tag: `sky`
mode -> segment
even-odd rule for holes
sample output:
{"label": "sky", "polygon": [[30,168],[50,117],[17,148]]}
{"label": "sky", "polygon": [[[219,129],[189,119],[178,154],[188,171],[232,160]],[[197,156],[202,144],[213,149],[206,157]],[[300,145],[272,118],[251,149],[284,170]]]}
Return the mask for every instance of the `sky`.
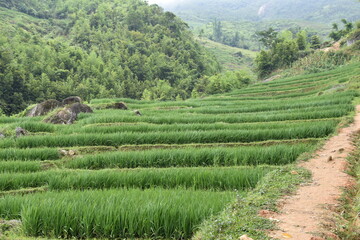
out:
{"label": "sky", "polygon": [[190,0],[148,0],[148,3],[151,4],[157,4],[162,7],[167,8],[172,7],[180,3],[188,1],[192,1]]}

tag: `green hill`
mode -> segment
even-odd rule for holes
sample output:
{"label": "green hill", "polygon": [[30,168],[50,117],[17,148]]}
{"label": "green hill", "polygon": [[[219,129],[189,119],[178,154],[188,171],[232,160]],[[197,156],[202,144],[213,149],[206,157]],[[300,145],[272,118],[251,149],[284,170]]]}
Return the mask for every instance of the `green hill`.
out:
{"label": "green hill", "polygon": [[279,0],[229,0],[219,1],[211,0],[207,1],[203,0],[197,0],[193,1],[181,1],[178,3],[173,2],[164,6],[175,13],[187,22],[192,27],[194,32],[198,33],[205,30],[205,36],[209,37],[213,35],[213,27],[212,23],[216,20],[222,22],[224,36],[232,39],[236,32],[240,35],[241,41],[237,43],[238,47],[255,50],[259,50],[259,43],[254,35],[256,31],[260,31],[271,27],[278,31],[290,29],[294,32],[298,32],[299,28],[306,29],[310,35],[318,34],[325,40],[327,36],[331,31],[331,23],[340,23],[340,19],[346,19],[351,22],[353,22],[359,19],[360,6],[356,0],[322,0],[318,1],[306,0],[291,0],[287,1]]}
{"label": "green hill", "polygon": [[290,19],[295,20],[316,22],[321,23],[338,22],[340,19],[345,18],[351,21],[357,20],[359,16],[360,6],[356,0],[319,0],[317,1],[307,0],[226,0],[219,1],[213,0],[191,0],[172,4],[167,6],[167,9],[173,11],[186,20],[193,22],[197,22],[201,21],[207,22],[216,18],[223,21],[254,21],[269,20]]}
{"label": "green hill", "polygon": [[[42,121],[44,117],[0,117],[0,129],[7,137],[0,139],[0,218],[7,220],[16,219],[21,220],[21,232],[3,233],[10,238],[19,239],[21,234],[35,238],[92,238],[189,239],[203,226],[198,234],[203,239],[236,239],[243,234],[264,239],[265,230],[271,227],[269,220],[258,218],[258,211],[264,206],[273,206],[279,196],[301,182],[306,173],[292,165],[305,153],[311,153],[317,144],[336,131],[338,125],[354,112],[353,101],[359,94],[350,88],[359,74],[358,62],[329,71],[274,80],[270,82],[255,84],[243,89],[199,99],[191,99],[184,101],[144,101],[129,99],[95,99],[90,104],[95,113],[82,114],[74,125],[52,125]],[[105,104],[125,101],[130,110],[104,109]],[[12,136],[15,127],[22,127],[29,131],[29,135],[18,138]],[[135,116],[133,109],[138,109],[143,116]],[[224,216],[219,214],[225,209],[232,212]],[[217,217],[203,225],[213,214]]]}
{"label": "green hill", "polygon": [[173,99],[178,98],[188,98],[201,77],[219,72],[219,65],[194,39],[186,24],[170,12],[165,12],[158,6],[149,6],[141,0],[128,1],[114,0],[103,1],[97,0],[83,1],[57,0],[37,0],[27,1],[13,0],[11,1],[0,1],[0,83],[2,90],[0,97],[0,108],[7,114],[15,113],[25,108],[28,104],[51,98],[61,99],[70,95],[78,95],[87,100],[102,97],[127,97],[140,99],[145,89],[151,90],[155,98]]}
{"label": "green hill", "polygon": [[223,67],[223,71],[235,71],[244,70],[249,73],[253,73],[253,63],[256,56],[256,52],[245,49],[234,47],[229,46],[216,42],[210,40],[206,38],[197,38],[197,41],[209,51],[216,57],[219,63]]}

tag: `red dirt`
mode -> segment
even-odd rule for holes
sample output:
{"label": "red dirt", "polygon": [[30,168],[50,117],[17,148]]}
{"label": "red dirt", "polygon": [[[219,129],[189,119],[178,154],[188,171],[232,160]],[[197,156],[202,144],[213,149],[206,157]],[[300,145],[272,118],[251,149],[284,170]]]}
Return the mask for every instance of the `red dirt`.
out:
{"label": "red dirt", "polygon": [[[348,127],[340,129],[338,135],[330,138],[321,149],[317,151],[316,156],[308,161],[300,163],[299,165],[311,171],[312,175],[312,183],[300,187],[295,195],[287,197],[279,202],[281,213],[267,216],[280,221],[277,225],[280,230],[273,231],[268,234],[273,238],[278,239],[309,240],[321,240],[324,235],[330,237],[331,233],[323,226],[331,226],[331,219],[334,210],[339,203],[338,200],[342,193],[342,189],[349,185],[351,181],[351,177],[343,172],[346,168],[347,162],[346,158],[354,149],[352,142],[352,135],[360,130],[360,104],[356,109],[357,113],[353,124]],[[332,235],[331,237],[337,237]]]}
{"label": "red dirt", "polygon": [[332,51],[336,51],[340,50],[340,40],[339,42],[335,42],[331,47],[327,47],[327,48],[320,49],[320,51],[327,52]]}

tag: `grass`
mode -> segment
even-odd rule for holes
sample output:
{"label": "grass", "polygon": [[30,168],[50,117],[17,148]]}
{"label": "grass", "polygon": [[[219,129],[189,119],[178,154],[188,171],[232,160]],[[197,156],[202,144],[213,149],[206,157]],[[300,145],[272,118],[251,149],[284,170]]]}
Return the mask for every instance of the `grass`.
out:
{"label": "grass", "polygon": [[277,145],[265,147],[259,146],[254,146],[234,148],[209,148],[193,149],[189,148],[185,149],[159,149],[145,151],[115,152],[89,156],[74,159],[66,163],[66,166],[70,168],[100,169],[107,168],[134,168],[141,167],[150,168],[155,167],[159,168],[172,167],[187,167],[210,166],[229,166],[252,165],[260,165],[264,164],[275,165],[279,165],[288,164],[292,162],[302,153],[312,148],[312,145],[302,144],[295,145]]}
{"label": "grass", "polygon": [[[21,232],[12,232],[3,236],[8,239],[25,239],[23,235],[37,239],[61,238],[160,239],[237,239],[245,233],[254,239],[269,239],[264,232],[275,226],[269,221],[258,216],[259,209],[276,211],[276,200],[284,194],[288,194],[309,177],[309,173],[292,165],[298,160],[305,158],[317,147],[317,143],[335,132],[339,124],[348,123],[354,111],[354,99],[359,96],[358,91],[347,90],[347,84],[358,76],[359,72],[356,65],[349,65],[332,71],[293,77],[255,84],[232,92],[183,101],[145,101],[125,99],[103,99],[91,100],[94,114],[81,114],[74,125],[51,125],[42,122],[43,118],[0,117],[0,127],[7,137],[0,140],[0,218],[22,220]],[[345,221],[353,223],[358,209],[358,203],[352,200],[346,209]],[[103,109],[106,103],[124,101],[130,110]],[[31,135],[19,138],[14,138],[14,129],[18,126],[27,129]],[[60,149],[75,151],[75,155],[59,156]],[[347,234],[356,231],[353,224],[346,228],[340,225]],[[142,117],[134,116],[133,109],[140,109]],[[354,191],[350,197],[356,199],[358,192]],[[234,189],[241,190],[237,197]]]}
{"label": "grass", "polygon": [[82,189],[80,190],[91,189],[127,188],[138,188],[142,189],[158,187],[167,189],[176,188],[184,188],[198,190],[211,190],[222,191],[245,190],[254,188],[259,180],[275,167],[265,166],[257,167],[243,167],[221,168],[217,167],[207,168],[178,168],[156,169],[137,169],[129,171],[115,170],[81,171],[71,172],[65,175],[59,175],[50,178],[49,185],[49,189],[56,190]]}
{"label": "grass", "polygon": [[34,172],[41,171],[42,169],[41,165],[39,162],[31,161],[27,162],[19,161],[0,161],[0,173],[8,173],[27,172]]}
{"label": "grass", "polygon": [[[221,240],[236,239],[245,234],[254,239],[269,240],[271,239],[267,235],[268,231],[275,228],[274,223],[268,219],[263,218],[259,216],[259,211],[264,210],[277,211],[277,201],[281,196],[290,194],[295,191],[298,185],[309,180],[310,176],[310,173],[302,168],[291,166],[286,166],[270,173],[261,180],[255,189],[242,198],[239,198],[221,213],[217,216],[203,223],[201,228],[193,237],[194,240],[206,239],[213,240]],[[293,174],[294,170],[298,174]]]}
{"label": "grass", "polygon": [[333,229],[331,229],[340,239],[349,240],[355,240],[359,239],[360,233],[360,227],[359,223],[360,219],[359,212],[360,214],[360,135],[357,135],[354,140],[356,147],[355,151],[350,155],[349,160],[349,167],[348,172],[354,179],[353,185],[347,187],[344,192],[341,199],[341,203],[337,210],[338,214]]}
{"label": "grass", "polygon": [[203,220],[220,211],[237,195],[232,192],[221,192],[223,193],[204,191],[150,189],[145,191],[136,189],[126,190],[112,190],[75,191],[67,192],[50,192],[25,196],[6,196],[0,200],[0,216],[9,219],[17,218],[22,220],[25,234],[34,237],[41,236],[61,238],[145,238],[160,237],[180,239],[190,237]]}
{"label": "grass", "polygon": [[23,137],[14,142],[0,142],[0,148],[4,148],[11,146],[21,148],[50,147],[94,146],[116,146],[128,144],[178,144],[201,143],[210,143],[249,142],[287,139],[310,138],[319,138],[324,137],[330,134],[335,130],[336,126],[333,121],[328,123],[318,124],[314,123],[311,127],[302,126],[290,128],[276,129],[241,130],[184,131],[180,132],[176,131],[172,132],[147,132],[143,133],[131,132],[125,132],[105,134],[79,134],[69,135],[47,136],[43,136]]}
{"label": "grass", "polygon": [[78,128],[69,129],[69,133],[104,133],[102,134],[121,132],[172,132],[195,131],[203,131],[226,130],[249,130],[272,129],[279,129],[300,127],[310,127],[310,126],[327,124],[331,125],[332,123],[336,126],[339,122],[339,120],[329,120],[325,119],[315,123],[313,122],[298,121],[296,122],[286,122],[281,125],[275,122],[265,123],[251,123],[233,124],[225,123],[203,124],[198,123],[192,124],[160,124],[134,123],[127,124],[123,123],[105,124],[93,124],[87,125],[82,128]]}
{"label": "grass", "polygon": [[182,188],[198,190],[226,191],[241,190],[245,190],[253,188],[260,179],[276,167],[268,166],[260,166],[256,167],[242,167],[222,168],[218,167],[204,168],[175,168],[153,169],[116,170],[82,171],[54,170],[41,172],[27,173],[4,173],[0,175],[0,191],[8,191],[29,188],[46,187],[51,190],[75,190],[125,188],[129,189],[134,188],[145,189],[159,187],[167,189],[176,188]]}
{"label": "grass", "polygon": [[[17,160],[22,161],[45,160],[56,160],[60,158],[60,155],[57,149],[51,148],[41,148],[23,149],[19,149],[9,148],[7,149],[0,149],[0,161],[13,161]],[[33,137],[29,137],[30,140]],[[2,143],[1,141],[0,144]]]}

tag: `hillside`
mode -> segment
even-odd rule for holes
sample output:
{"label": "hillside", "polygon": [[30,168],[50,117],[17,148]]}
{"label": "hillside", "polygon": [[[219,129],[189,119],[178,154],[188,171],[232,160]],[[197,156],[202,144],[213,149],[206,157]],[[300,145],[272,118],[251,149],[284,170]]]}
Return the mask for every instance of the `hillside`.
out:
{"label": "hillside", "polygon": [[168,1],[172,3],[164,6],[168,9],[173,11],[185,20],[192,22],[198,22],[203,21],[203,23],[211,21],[215,18],[222,21],[238,21],[242,20],[249,21],[273,20],[288,19],[320,23],[338,22],[339,19],[346,18],[351,21],[357,20],[360,7],[357,1],[353,0],[320,0],[316,1],[308,0],[290,0],[286,1],[282,0],[224,0],[220,1],[210,0],[187,0],[177,3],[174,1]]}
{"label": "hillside", "polygon": [[229,46],[216,42],[210,40],[205,38],[197,38],[196,40],[209,51],[215,56],[219,63],[223,67],[223,71],[232,71],[245,70],[250,73],[253,71],[253,64],[256,54],[257,53],[246,49],[243,49]]}
{"label": "hillside", "polygon": [[[0,117],[0,129],[7,137],[0,139],[0,194],[0,218],[10,232],[1,233],[11,239],[19,239],[19,233],[11,231],[9,220],[22,220],[18,223],[26,236],[52,238],[157,238],[190,239],[195,233],[198,239],[238,239],[244,233],[256,239],[267,239],[264,230],[274,227],[271,222],[258,216],[258,211],[262,209],[274,209],[277,199],[309,176],[307,172],[294,166],[295,162],[313,151],[319,143],[335,132],[339,124],[354,112],[353,101],[359,94],[350,89],[359,74],[358,62],[325,72],[280,79],[265,83],[259,83],[230,93],[183,101],[143,101],[128,99],[97,99],[89,102],[95,113],[82,114],[74,125],[52,125],[41,121],[46,117]],[[123,101],[128,105],[129,110],[106,109],[106,104]],[[21,127],[29,131],[29,135],[18,138],[13,137],[15,127]],[[141,112],[143,116],[135,116],[133,109]],[[212,214],[218,216],[210,220]]]}
{"label": "hillside", "polygon": [[219,1],[211,0],[207,1],[203,0],[198,0],[192,1],[188,0],[180,1],[165,1],[153,0],[152,2],[157,2],[166,9],[172,11],[186,21],[192,27],[193,31],[197,33],[205,31],[205,35],[209,37],[213,35],[213,22],[216,20],[222,22],[224,37],[232,39],[237,32],[242,40],[238,43],[238,47],[254,50],[259,50],[259,42],[254,35],[256,31],[260,31],[271,27],[278,31],[290,29],[294,32],[298,32],[299,28],[306,29],[309,35],[319,34],[325,40],[330,32],[332,23],[340,23],[340,20],[344,18],[352,22],[359,19],[360,6],[356,0],[322,0],[318,1],[306,0],[291,0],[287,1],[279,0],[229,0]]}
{"label": "hillside", "polygon": [[215,59],[196,43],[186,24],[170,12],[165,12],[158,6],[149,6],[141,0],[126,1],[118,0],[109,0],[105,1],[93,0],[72,1],[68,0],[37,0],[27,1],[14,0],[10,1],[0,1],[0,66],[1,70],[0,83],[2,90],[0,97],[0,109],[8,115],[24,109],[29,104],[51,98],[60,99],[75,94],[86,100],[102,97],[126,97],[139,99],[143,97],[144,90],[148,89],[147,96],[153,99],[184,99],[190,97],[192,91],[202,77],[219,72],[219,66]]}

